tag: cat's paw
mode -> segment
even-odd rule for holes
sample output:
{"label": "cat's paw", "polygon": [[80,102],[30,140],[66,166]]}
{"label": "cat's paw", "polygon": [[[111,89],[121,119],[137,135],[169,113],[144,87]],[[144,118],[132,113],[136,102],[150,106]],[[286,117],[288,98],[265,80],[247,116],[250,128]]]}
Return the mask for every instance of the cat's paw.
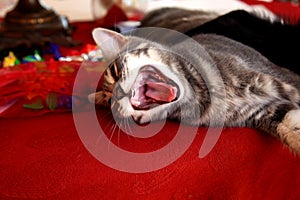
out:
{"label": "cat's paw", "polygon": [[300,109],[296,109],[298,110],[292,110],[287,113],[281,123],[278,124],[277,131],[279,136],[281,140],[285,142],[294,152],[300,156]]}
{"label": "cat's paw", "polygon": [[91,103],[95,103],[97,105],[105,107],[110,107],[111,104],[110,103],[111,98],[112,94],[108,92],[104,91],[98,91],[98,92],[90,94],[89,96],[88,94],[88,99]]}

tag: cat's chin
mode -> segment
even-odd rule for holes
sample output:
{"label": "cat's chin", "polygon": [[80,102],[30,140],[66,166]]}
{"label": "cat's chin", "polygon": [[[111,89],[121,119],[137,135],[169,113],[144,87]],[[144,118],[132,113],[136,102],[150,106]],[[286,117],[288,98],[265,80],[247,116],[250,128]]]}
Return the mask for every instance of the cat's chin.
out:
{"label": "cat's chin", "polygon": [[130,102],[133,108],[137,110],[147,110],[160,105],[176,101],[179,96],[180,91],[178,85],[153,66],[147,65],[141,68],[131,88]]}

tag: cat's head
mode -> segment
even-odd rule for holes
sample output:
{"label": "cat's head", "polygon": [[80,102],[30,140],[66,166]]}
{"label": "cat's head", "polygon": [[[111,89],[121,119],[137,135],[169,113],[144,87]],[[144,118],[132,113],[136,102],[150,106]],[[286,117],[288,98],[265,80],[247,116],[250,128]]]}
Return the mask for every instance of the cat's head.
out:
{"label": "cat's head", "polygon": [[191,104],[191,101],[194,101],[190,86],[183,74],[182,61],[177,60],[178,56],[169,51],[162,45],[139,37],[129,36],[125,36],[116,32],[101,28],[97,28],[93,32],[94,39],[103,53],[104,57],[110,65],[107,69],[104,75],[103,91],[97,93],[90,96],[91,100],[97,102],[103,102],[102,98],[110,96],[109,93],[111,93],[111,108],[114,115],[121,119],[130,118],[141,124],[148,123],[152,121],[165,119],[168,117],[179,119],[181,115],[180,110],[185,102]]}

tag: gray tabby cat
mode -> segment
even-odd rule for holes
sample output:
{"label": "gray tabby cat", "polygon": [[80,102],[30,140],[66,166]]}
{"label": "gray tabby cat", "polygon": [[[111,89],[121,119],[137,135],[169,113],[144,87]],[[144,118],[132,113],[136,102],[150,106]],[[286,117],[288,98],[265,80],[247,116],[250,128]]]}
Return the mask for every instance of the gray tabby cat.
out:
{"label": "gray tabby cat", "polygon": [[[93,36],[96,42],[102,50],[106,59],[113,64],[105,71],[103,89],[89,96],[90,101],[100,105],[111,106],[112,112],[121,120],[127,120],[131,118],[139,124],[143,124],[159,120],[169,119],[180,120],[185,123],[198,126],[208,126],[212,124],[216,126],[239,127],[252,127],[268,133],[278,138],[300,156],[300,77],[286,69],[278,67],[252,48],[222,36],[211,34],[200,34],[193,37],[194,43],[198,42],[208,54],[202,54],[201,50],[194,48],[189,42],[178,41],[174,44],[160,44],[141,37],[131,36],[125,36],[109,30],[98,28],[93,31]],[[168,49],[180,52],[187,53],[197,60],[198,64],[191,63],[177,55],[163,49]],[[206,77],[206,75],[215,70],[212,66],[216,66],[222,80],[222,85],[218,80],[214,81],[214,76]],[[224,122],[220,117],[222,111],[226,111]],[[212,102],[212,96],[218,97]],[[199,110],[199,115],[193,113]]]}
{"label": "gray tabby cat", "polygon": [[145,27],[159,27],[166,28],[174,30],[181,32],[187,32],[187,31],[197,27],[220,16],[220,14],[212,12],[210,12],[199,10],[189,10],[178,8],[174,8],[164,7],[147,13],[141,21],[142,26]]}
{"label": "gray tabby cat", "polygon": [[[144,16],[141,21],[141,27],[159,27],[166,28],[178,31],[184,33],[208,22],[222,15],[216,12],[201,10],[197,9],[193,10],[185,9],[174,7],[165,7],[151,11]],[[262,7],[256,7],[252,6],[252,10],[245,11],[252,15],[270,22],[271,23],[276,22],[280,22],[284,23],[282,19],[266,9]]]}

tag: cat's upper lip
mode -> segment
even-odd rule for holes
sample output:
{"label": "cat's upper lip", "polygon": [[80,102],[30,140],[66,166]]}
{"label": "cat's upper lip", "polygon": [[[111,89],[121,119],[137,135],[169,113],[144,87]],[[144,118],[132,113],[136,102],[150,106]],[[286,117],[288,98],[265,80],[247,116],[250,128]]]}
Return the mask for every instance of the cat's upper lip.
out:
{"label": "cat's upper lip", "polygon": [[146,65],[140,69],[135,81],[131,87],[131,91],[130,101],[132,106],[136,109],[142,110],[149,109],[158,105],[171,102],[177,99],[179,95],[179,90],[177,85],[160,71],[154,67],[150,65]]}

